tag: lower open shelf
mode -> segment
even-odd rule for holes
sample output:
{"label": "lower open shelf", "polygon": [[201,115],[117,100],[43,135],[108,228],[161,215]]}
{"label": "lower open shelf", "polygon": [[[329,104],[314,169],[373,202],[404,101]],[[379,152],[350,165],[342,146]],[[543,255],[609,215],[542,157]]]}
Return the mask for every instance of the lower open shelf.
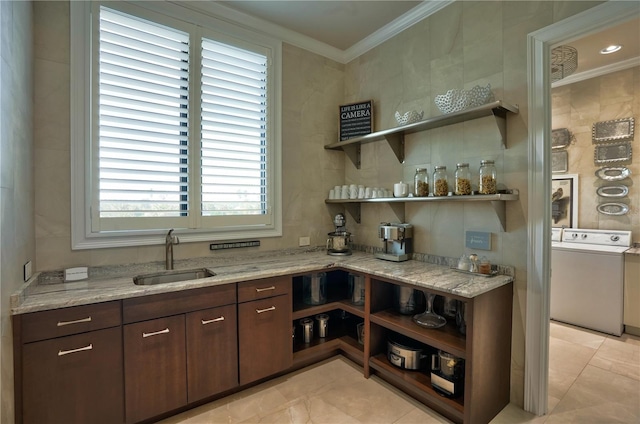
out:
{"label": "lower open shelf", "polygon": [[449,398],[441,395],[432,388],[430,376],[423,372],[406,370],[401,369],[391,364],[384,353],[369,358],[369,366],[383,377],[406,389],[411,393],[420,392],[429,400],[428,405],[440,410],[453,418],[457,421],[462,421],[464,414],[464,401],[463,396],[456,398]]}
{"label": "lower open shelf", "polygon": [[411,316],[401,315],[390,309],[371,314],[371,322],[436,348],[441,349],[458,357],[465,359],[467,355],[466,348],[466,337],[459,332],[453,323],[449,323],[442,328],[432,329],[423,328],[414,323]]}

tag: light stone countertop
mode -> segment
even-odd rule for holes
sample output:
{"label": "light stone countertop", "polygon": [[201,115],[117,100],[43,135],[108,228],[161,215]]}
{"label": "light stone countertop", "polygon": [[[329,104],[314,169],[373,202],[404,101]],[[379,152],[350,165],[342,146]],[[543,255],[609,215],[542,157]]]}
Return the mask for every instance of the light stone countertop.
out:
{"label": "light stone countertop", "polygon": [[624,254],[633,255],[640,255],[640,246],[635,246],[635,245],[624,252],[626,253]]}
{"label": "light stone countertop", "polygon": [[88,279],[76,282],[64,283],[59,272],[52,278],[50,273],[38,273],[11,297],[12,315],[102,302],[225,284],[257,279],[341,268],[351,271],[364,273],[464,297],[471,298],[512,282],[514,277],[506,275],[497,275],[490,278],[457,272],[445,266],[413,260],[398,263],[377,259],[371,253],[355,252],[350,256],[330,256],[323,250],[312,248],[228,255],[176,261],[174,269],[209,268],[217,274],[212,277],[195,280],[154,285],[138,286],[133,283],[133,276],[163,270],[164,262],[160,263],[97,267],[90,269]]}

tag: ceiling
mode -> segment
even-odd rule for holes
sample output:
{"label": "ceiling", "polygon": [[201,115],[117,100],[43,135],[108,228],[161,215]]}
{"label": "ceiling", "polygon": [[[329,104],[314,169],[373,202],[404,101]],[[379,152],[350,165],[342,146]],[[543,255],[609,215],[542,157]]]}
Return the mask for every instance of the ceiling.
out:
{"label": "ceiling", "polygon": [[421,1],[237,1],[220,1],[219,3],[252,16],[257,17],[297,32],[341,50],[346,50],[365,38],[422,3]]}
{"label": "ceiling", "polygon": [[[402,0],[388,1],[329,1],[325,0],[253,1],[214,1],[225,9],[237,12],[235,19],[243,17],[251,19],[254,26],[264,23],[273,32],[282,34],[282,30],[292,38],[302,37],[292,43],[306,48],[305,41],[316,44],[310,50],[344,63],[349,61],[452,2],[453,0],[406,1]],[[575,74],[560,81],[566,83],[595,76],[594,72],[601,74],[626,67],[636,66],[640,64],[640,19],[634,19],[617,26],[567,43],[578,50],[578,67]],[[601,55],[598,51],[611,44],[622,44],[624,49],[613,54]]]}

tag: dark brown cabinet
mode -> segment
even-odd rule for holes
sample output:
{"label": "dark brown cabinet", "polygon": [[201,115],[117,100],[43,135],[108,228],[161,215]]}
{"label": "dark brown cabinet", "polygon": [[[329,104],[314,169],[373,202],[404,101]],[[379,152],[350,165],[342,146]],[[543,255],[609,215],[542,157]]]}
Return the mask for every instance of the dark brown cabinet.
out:
{"label": "dark brown cabinet", "polygon": [[187,350],[187,364],[188,402],[194,402],[236,387],[238,383],[238,360],[236,304],[186,314]]}
{"label": "dark brown cabinet", "polygon": [[124,325],[124,356],[126,411],[126,421],[131,424],[180,407],[187,403],[185,335],[185,318],[183,314],[170,317],[162,318],[132,324]]}
{"label": "dark brown cabinet", "polygon": [[193,402],[213,396],[238,385],[237,346],[236,287],[234,283],[218,286],[127,299],[123,300],[126,415],[127,423],[139,422],[179,408]]}
{"label": "dark brown cabinet", "polygon": [[[466,326],[466,334],[461,334],[454,320],[437,329],[423,328],[414,323],[411,316],[399,314],[392,300],[396,281],[370,278],[370,315],[365,330],[368,334],[370,356],[368,362],[370,373],[375,374],[410,394],[432,409],[457,423],[487,423],[509,403],[512,317],[512,283],[507,284],[472,298],[463,298],[433,289],[427,290],[438,296],[449,297],[462,301]],[[430,347],[432,352],[442,350],[464,360],[464,394],[451,398],[442,396],[433,388],[429,369],[416,371],[401,369],[391,363],[387,356],[387,339],[396,333]]]}
{"label": "dark brown cabinet", "polygon": [[[487,423],[509,402],[511,347],[512,283],[507,282],[470,299],[432,289],[424,289],[438,296],[456,299],[467,323],[464,335],[452,321],[442,328],[428,329],[417,326],[410,316],[399,314],[394,299],[396,286],[405,284],[390,278],[362,274],[365,290],[363,302],[352,303],[348,291],[348,270],[336,268],[328,271],[327,302],[319,305],[305,305],[300,276],[285,276],[144,296],[116,301],[17,315],[13,317],[16,423],[135,423],[154,419],[185,407],[193,406],[276,375],[312,364],[339,353],[362,365],[365,377],[376,375],[394,385],[454,422],[469,423]],[[428,369],[406,370],[396,366],[387,359],[387,340],[397,334],[425,345],[431,353],[441,349],[465,361],[463,393],[454,398],[441,397],[433,387]],[[298,320],[319,314],[330,315],[328,333],[309,342],[301,341]],[[298,336],[293,340],[292,330],[298,326]]]}
{"label": "dark brown cabinet", "polygon": [[122,350],[122,330],[120,324],[120,301],[14,316],[16,392],[16,422],[31,423],[124,423],[123,371]]}
{"label": "dark brown cabinet", "polygon": [[[291,367],[292,359],[291,296],[291,277],[286,277],[253,281],[238,284],[239,301],[248,300],[238,305],[239,355],[240,384],[244,385],[283,371]],[[286,293],[275,296],[269,296],[274,293]]]}

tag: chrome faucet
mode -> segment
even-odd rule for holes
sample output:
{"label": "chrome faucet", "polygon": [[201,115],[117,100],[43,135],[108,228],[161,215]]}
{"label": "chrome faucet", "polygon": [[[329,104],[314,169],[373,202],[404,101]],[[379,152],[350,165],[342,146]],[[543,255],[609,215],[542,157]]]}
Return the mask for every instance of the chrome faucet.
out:
{"label": "chrome faucet", "polygon": [[167,234],[165,238],[165,264],[166,270],[173,270],[174,266],[173,252],[173,248],[174,244],[179,244],[179,240],[177,236],[171,236],[174,229],[170,229]]}

